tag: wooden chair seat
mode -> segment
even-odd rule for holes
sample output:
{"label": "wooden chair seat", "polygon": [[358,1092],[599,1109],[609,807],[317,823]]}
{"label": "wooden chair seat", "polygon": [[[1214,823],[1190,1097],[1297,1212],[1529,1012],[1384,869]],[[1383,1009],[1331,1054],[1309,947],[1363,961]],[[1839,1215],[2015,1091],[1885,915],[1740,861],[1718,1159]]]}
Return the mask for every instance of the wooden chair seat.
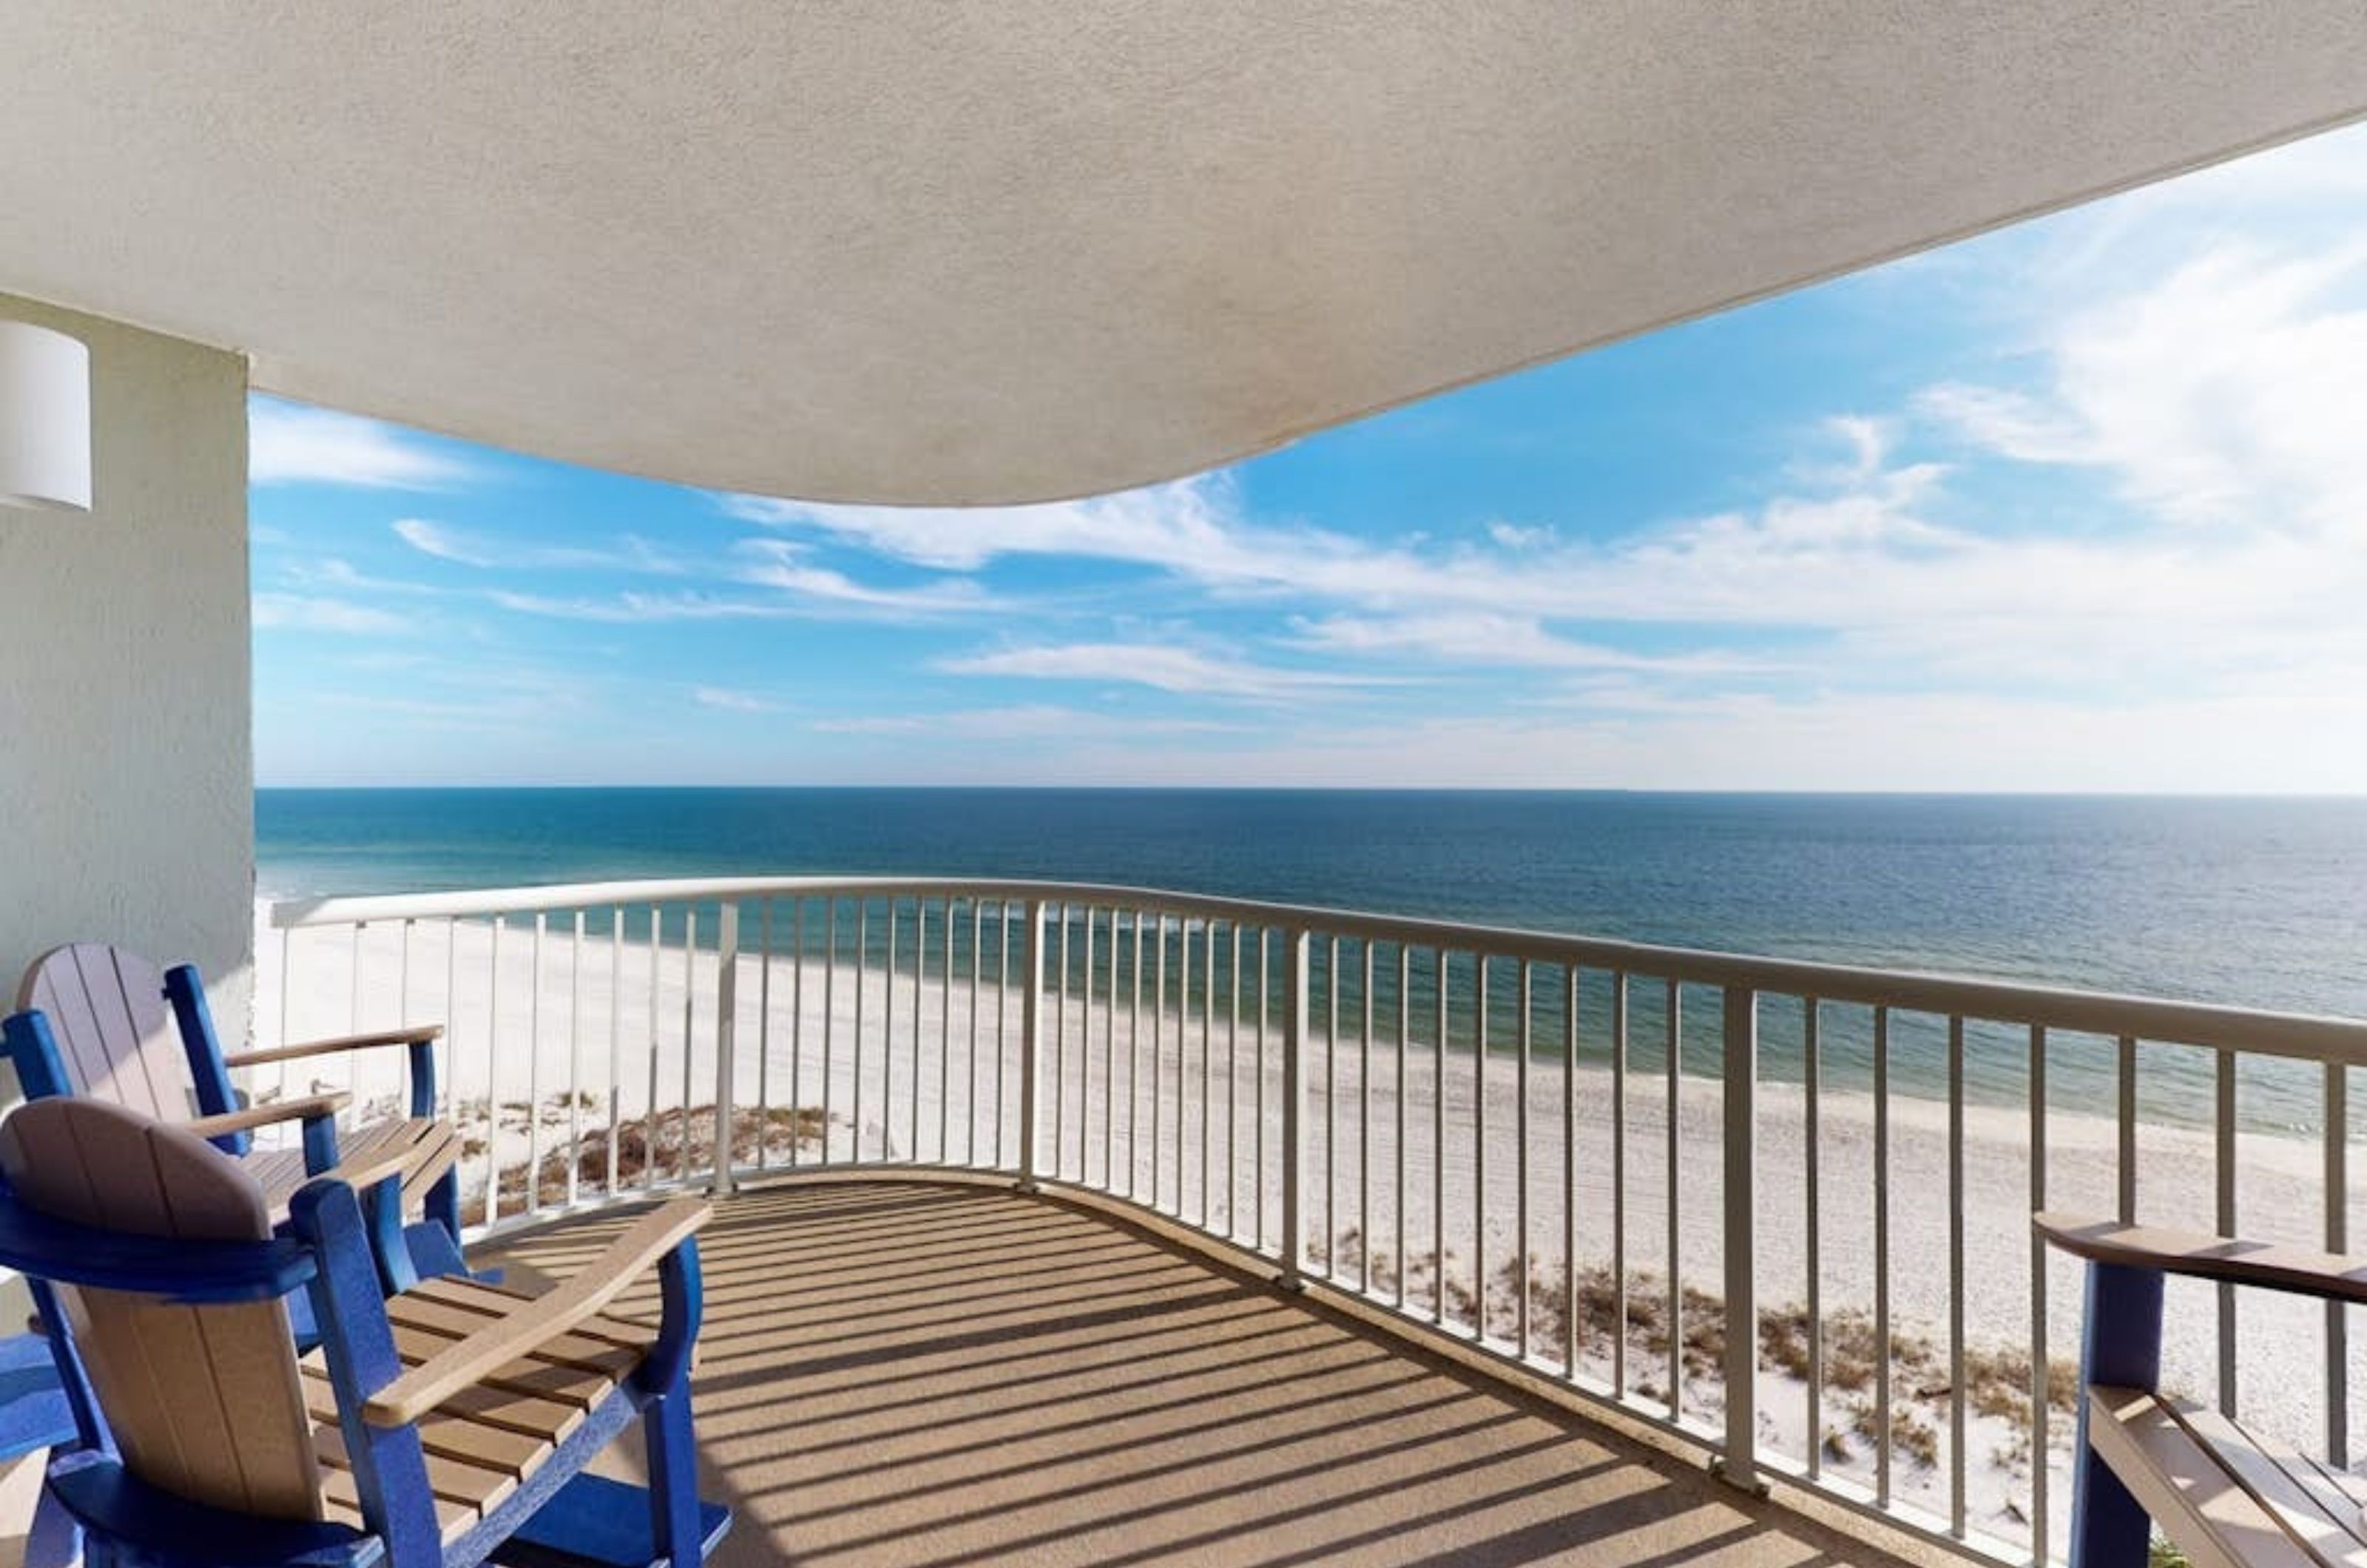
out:
{"label": "wooden chair seat", "polygon": [[[533,1475],[646,1355],[656,1336],[653,1327],[602,1314],[587,1320],[440,1406],[418,1424],[438,1518],[447,1542],[457,1539]],[[400,1359],[412,1368],[530,1297],[470,1279],[448,1277],[426,1280],[386,1303]],[[323,1512],[331,1520],[361,1526],[360,1498],[337,1420],[335,1398],[322,1352],[315,1350],[299,1363],[322,1473]]]}
{"label": "wooden chair seat", "polygon": [[[389,1118],[339,1133],[340,1161],[356,1165],[376,1165],[382,1153],[399,1149],[402,1155],[402,1201],[405,1213],[417,1212],[436,1182],[455,1166],[460,1152],[460,1136],[449,1123],[432,1118]],[[267,1207],[275,1222],[286,1219],[288,1199],[311,1178],[302,1148],[259,1150],[247,1156],[248,1168],[263,1190]]]}
{"label": "wooden chair seat", "polygon": [[2198,1404],[2139,1390],[2100,1384],[2088,1389],[2090,1442],[2198,1568],[2219,1564],[2282,1568],[2367,1568],[2367,1482],[2318,1463],[2294,1449]]}

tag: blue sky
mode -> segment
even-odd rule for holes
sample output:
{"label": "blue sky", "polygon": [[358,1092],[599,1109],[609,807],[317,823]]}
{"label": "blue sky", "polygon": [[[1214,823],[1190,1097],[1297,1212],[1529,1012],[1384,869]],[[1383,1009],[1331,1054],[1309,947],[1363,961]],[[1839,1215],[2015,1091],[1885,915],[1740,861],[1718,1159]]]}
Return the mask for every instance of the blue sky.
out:
{"label": "blue sky", "polygon": [[723,495],[577,469],[260,397],[253,405],[257,777],[268,784],[836,783],[2362,792],[2367,769],[2367,130],[2304,143],[1376,417],[1209,475],[1093,501],[974,512],[855,508]]}

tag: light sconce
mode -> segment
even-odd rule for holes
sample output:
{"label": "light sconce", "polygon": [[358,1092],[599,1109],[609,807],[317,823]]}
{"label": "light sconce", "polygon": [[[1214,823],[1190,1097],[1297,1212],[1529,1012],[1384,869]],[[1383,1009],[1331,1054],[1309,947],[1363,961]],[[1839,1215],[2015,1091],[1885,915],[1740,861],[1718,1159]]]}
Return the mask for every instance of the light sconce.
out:
{"label": "light sconce", "polygon": [[89,354],[85,344],[60,333],[21,321],[0,320],[0,505],[42,510],[89,511],[92,500],[92,477]]}

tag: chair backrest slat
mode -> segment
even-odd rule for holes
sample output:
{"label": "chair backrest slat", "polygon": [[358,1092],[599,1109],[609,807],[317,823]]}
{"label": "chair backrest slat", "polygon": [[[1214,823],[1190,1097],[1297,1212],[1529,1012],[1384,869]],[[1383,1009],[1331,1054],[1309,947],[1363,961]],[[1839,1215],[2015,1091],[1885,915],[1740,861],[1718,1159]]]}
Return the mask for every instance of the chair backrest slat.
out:
{"label": "chair backrest slat", "polygon": [[[125,1291],[61,1287],[59,1297],[127,1468],[152,1484],[193,1501],[256,1515],[303,1519],[321,1517],[320,1473],[284,1303],[276,1301],[197,1307]],[[260,1190],[237,1162],[182,1129],[150,1121],[103,1100],[62,1097],[25,1105],[0,1123],[0,1165],[22,1202],[62,1220],[137,1234],[188,1239],[266,1240],[273,1234]]]}
{"label": "chair backrest slat", "polygon": [[39,1009],[48,1019],[74,1092],[115,1101],[159,1120],[180,1121],[198,1114],[184,1047],[165,998],[162,972],[146,959],[103,944],[81,943],[58,948],[42,956],[26,975],[17,997],[20,1009]]}

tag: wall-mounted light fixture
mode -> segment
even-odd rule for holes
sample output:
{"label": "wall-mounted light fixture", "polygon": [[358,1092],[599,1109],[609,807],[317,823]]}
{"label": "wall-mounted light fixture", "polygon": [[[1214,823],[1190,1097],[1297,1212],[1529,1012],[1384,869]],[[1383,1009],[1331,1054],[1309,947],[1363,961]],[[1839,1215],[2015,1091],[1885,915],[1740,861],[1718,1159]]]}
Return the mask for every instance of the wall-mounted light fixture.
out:
{"label": "wall-mounted light fixture", "polygon": [[88,511],[92,499],[92,479],[89,354],[86,344],[63,333],[21,321],[0,320],[0,505],[37,509]]}

